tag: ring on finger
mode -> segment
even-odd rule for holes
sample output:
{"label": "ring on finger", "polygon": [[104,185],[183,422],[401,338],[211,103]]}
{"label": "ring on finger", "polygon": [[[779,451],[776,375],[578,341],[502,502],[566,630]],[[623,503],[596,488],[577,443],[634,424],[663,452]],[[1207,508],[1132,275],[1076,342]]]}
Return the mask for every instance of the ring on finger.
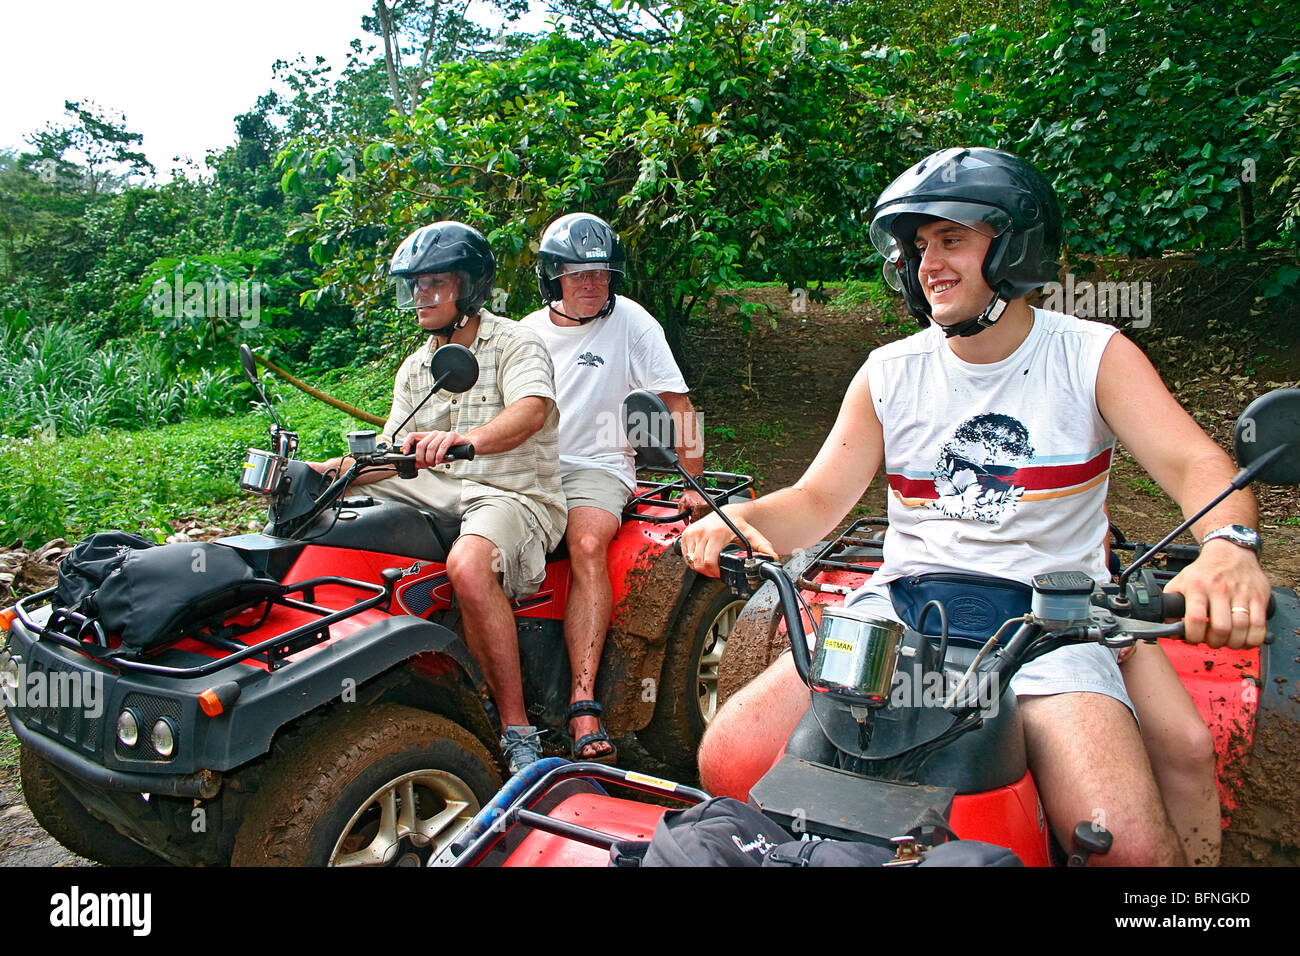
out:
{"label": "ring on finger", "polygon": [[1249,614],[1250,612],[1249,607],[1239,606],[1232,606],[1229,611],[1234,614],[1239,612]]}

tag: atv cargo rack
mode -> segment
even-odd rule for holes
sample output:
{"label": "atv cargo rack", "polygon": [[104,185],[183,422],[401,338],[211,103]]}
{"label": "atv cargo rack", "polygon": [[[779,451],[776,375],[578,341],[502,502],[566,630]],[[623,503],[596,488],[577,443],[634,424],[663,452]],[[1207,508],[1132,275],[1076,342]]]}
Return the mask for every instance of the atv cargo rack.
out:
{"label": "atv cargo rack", "polygon": [[863,574],[869,576],[878,569],[883,559],[883,529],[888,526],[888,519],[881,517],[866,517],[857,520],[843,532],[820,549],[798,577],[796,587],[802,590],[821,593],[846,594],[862,582],[856,582],[851,586],[843,580],[832,580],[831,575]]}
{"label": "atv cargo rack", "polygon": [[[37,639],[56,643],[124,671],[179,677],[202,677],[246,660],[258,659],[273,670],[285,664],[287,658],[306,648],[330,639],[329,626],[364,611],[383,605],[390,599],[388,587],[343,577],[323,576],[288,586],[280,595],[237,608],[189,626],[160,647],[150,649],[155,657],[186,637],[230,653],[223,657],[190,667],[166,666],[135,658],[126,648],[113,648],[99,621],[65,608],[53,608],[44,626],[35,622],[32,616],[37,609],[51,603],[57,588],[50,588],[18,601],[15,606],[16,616]],[[313,614],[320,618],[251,645],[235,639],[234,634],[259,627],[276,605]],[[370,596],[339,610],[315,604],[315,589],[329,584],[370,592]],[[237,628],[224,624],[225,620],[262,602],[266,605],[262,618],[254,627]],[[302,600],[289,596],[301,592]]]}
{"label": "atv cargo rack", "polygon": [[[573,821],[600,815],[593,810],[619,804],[636,818],[625,819],[618,829],[653,830],[664,807],[651,804],[629,805],[609,796],[601,783],[613,784],[652,795],[660,801],[669,800],[693,806],[710,798],[708,794],[695,788],[633,771],[587,762],[572,763],[552,757],[515,776],[463,831],[438,863],[459,867],[500,864],[523,847],[523,855],[543,859],[562,851],[567,840],[606,851],[627,843],[641,852],[612,860],[612,865],[637,865],[649,842],[650,832],[638,839],[629,833],[610,833],[581,825]],[[560,840],[532,840],[532,849],[523,846],[535,829]]]}
{"label": "atv cargo rack", "polygon": [[[674,470],[641,466],[638,470],[638,493],[624,506],[623,515],[625,520],[631,519],[654,524],[674,523],[688,516],[688,512],[677,510],[676,497],[689,489],[686,483]],[[701,484],[712,499],[720,505],[727,504],[739,495],[745,499],[752,497],[753,480],[751,476],[725,472],[705,471],[701,478]],[[648,509],[675,508],[674,514],[654,515]],[[669,480],[646,480],[645,475],[675,476]]]}

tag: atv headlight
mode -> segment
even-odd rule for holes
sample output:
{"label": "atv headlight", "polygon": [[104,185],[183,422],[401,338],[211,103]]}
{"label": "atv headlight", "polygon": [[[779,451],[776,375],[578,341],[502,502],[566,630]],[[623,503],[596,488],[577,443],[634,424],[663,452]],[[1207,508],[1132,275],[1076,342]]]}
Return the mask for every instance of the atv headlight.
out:
{"label": "atv headlight", "polygon": [[129,709],[124,709],[120,714],[117,721],[117,736],[120,743],[129,748],[135,747],[139,739],[139,722],[134,712]]}
{"label": "atv headlight", "polygon": [[151,743],[155,751],[164,758],[170,758],[175,753],[175,733],[171,722],[166,718],[161,718],[153,726],[151,733]]}

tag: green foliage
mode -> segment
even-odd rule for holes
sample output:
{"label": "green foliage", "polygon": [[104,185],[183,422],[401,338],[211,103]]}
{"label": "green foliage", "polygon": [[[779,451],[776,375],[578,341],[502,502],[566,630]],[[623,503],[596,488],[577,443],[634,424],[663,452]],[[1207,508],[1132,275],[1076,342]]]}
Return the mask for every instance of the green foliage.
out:
{"label": "green foliage", "polygon": [[1152,256],[1169,249],[1224,247],[1243,242],[1239,203],[1246,202],[1259,222],[1245,244],[1278,236],[1282,208],[1253,182],[1277,182],[1284,168],[1280,144],[1257,117],[1295,85],[1294,68],[1282,68],[1294,55],[1294,38],[1286,37],[1269,5],[1248,0],[1228,4],[1189,0],[1144,0],[1119,6],[1099,0],[1082,0],[1054,13],[1046,30],[1038,34],[997,25],[983,26],[957,38],[950,52],[957,66],[952,118],[944,127],[971,144],[1008,147],[1030,158],[1054,176],[1064,207],[1067,244],[1080,253]]}
{"label": "green foliage", "polygon": [[12,435],[25,435],[34,430],[47,433],[80,435],[96,427],[136,429],[178,421],[182,414],[228,414],[238,397],[234,372],[203,369],[187,374],[178,373],[153,339],[120,340],[95,348],[88,332],[66,323],[32,324],[24,312],[5,310],[0,320],[0,428]]}
{"label": "green foliage", "polygon": [[[248,447],[266,447],[268,416],[257,410],[234,417],[192,420],[170,426],[133,431],[93,430],[76,438],[52,436],[48,431],[25,436],[0,435],[10,453],[0,459],[0,546],[20,540],[33,547],[58,536],[75,540],[93,531],[114,528],[139,531],[161,539],[171,532],[167,521],[201,512],[219,502],[244,496],[237,482]],[[349,416],[288,388],[291,394],[276,411],[282,420],[301,435],[299,458],[318,460],[344,451],[344,434],[357,426]],[[387,411],[391,394],[392,370],[379,365],[324,377],[320,387],[375,414]],[[228,381],[218,387],[209,383],[209,401],[229,389]]]}
{"label": "green foliage", "polygon": [[[604,216],[620,230],[632,253],[632,293],[664,320],[674,346],[694,310],[718,289],[746,280],[783,279],[803,283],[833,277],[861,261],[867,247],[862,216],[893,168],[902,168],[908,155],[898,146],[900,126],[909,124],[905,95],[891,85],[890,71],[904,54],[842,45],[809,26],[774,21],[771,3],[699,2],[674,7],[681,24],[670,40],[653,45],[635,39],[594,45],[555,33],[511,61],[450,63],[434,74],[422,105],[411,117],[392,116],[384,141],[299,141],[281,153],[283,186],[292,196],[332,170],[340,155],[362,157],[355,179],[336,179],[332,193],[296,231],[324,271],[311,301],[351,300],[364,317],[386,306],[385,261],[401,237],[418,223],[453,217],[483,227],[498,254],[501,283],[515,312],[536,308],[530,244],[554,216],[579,208]],[[867,154],[857,144],[869,136],[879,145]]]}
{"label": "green foliage", "polygon": [[62,126],[50,125],[30,138],[47,175],[84,187],[90,196],[119,187],[132,175],[156,172],[143,153],[134,148],[142,143],[142,135],[127,131],[125,117],[116,111],[107,110],[92,102],[65,101],[65,112],[70,122]]}
{"label": "green foliage", "polygon": [[835,311],[846,312],[859,307],[865,302],[870,302],[885,318],[893,318],[895,311],[901,303],[901,298],[881,278],[862,281],[851,280],[844,283],[843,287],[835,296],[830,306]]}

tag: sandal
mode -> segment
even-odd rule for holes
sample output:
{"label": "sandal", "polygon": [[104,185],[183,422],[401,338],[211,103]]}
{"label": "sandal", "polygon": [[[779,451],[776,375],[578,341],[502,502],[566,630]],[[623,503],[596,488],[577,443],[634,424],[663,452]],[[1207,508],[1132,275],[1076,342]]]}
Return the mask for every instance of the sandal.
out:
{"label": "sandal", "polygon": [[[602,764],[615,765],[617,758],[617,750],[599,719],[604,709],[599,703],[593,700],[584,700],[571,703],[565,720],[571,723],[575,717],[590,716],[597,718],[598,732],[587,734],[574,741],[571,750],[572,760]],[[606,743],[609,747],[609,751],[593,756],[582,756],[583,749],[594,744]]]}

